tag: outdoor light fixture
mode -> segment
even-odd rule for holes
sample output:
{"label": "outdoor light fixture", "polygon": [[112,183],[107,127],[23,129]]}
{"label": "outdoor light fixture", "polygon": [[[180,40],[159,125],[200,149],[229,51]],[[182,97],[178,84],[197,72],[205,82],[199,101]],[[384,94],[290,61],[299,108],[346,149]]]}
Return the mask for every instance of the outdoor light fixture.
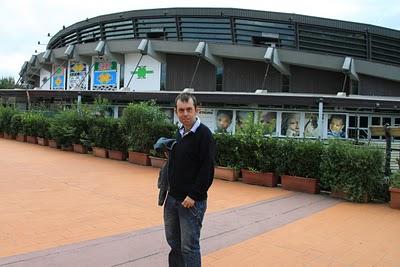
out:
{"label": "outdoor light fixture", "polygon": [[73,45],[68,45],[67,48],[64,53],[68,58],[72,58],[74,49],[76,47]]}
{"label": "outdoor light fixture", "polygon": [[99,42],[95,49],[95,50],[98,54],[99,55],[101,56],[104,55],[105,49],[105,40],[104,42],[103,40]]}

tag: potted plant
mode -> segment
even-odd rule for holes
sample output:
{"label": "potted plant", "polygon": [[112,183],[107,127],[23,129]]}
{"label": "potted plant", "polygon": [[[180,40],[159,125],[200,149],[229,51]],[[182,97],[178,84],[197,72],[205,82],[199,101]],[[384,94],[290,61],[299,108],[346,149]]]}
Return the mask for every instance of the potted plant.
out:
{"label": "potted plant", "polygon": [[45,146],[49,145],[49,144],[48,140],[50,136],[49,127],[50,129],[51,119],[47,117],[42,113],[38,113],[38,117],[37,126],[38,127],[37,134],[37,140],[39,145]]}
{"label": "potted plant", "polygon": [[160,137],[172,137],[176,129],[176,127],[168,121],[165,113],[153,102],[143,102],[135,104],[131,103],[125,109],[123,115],[121,118],[121,126],[125,136],[126,144],[128,145],[129,155],[129,161],[136,164],[145,165],[150,165],[149,153],[157,139]]}
{"label": "potted plant", "polygon": [[24,114],[21,112],[14,114],[11,119],[10,125],[10,129],[11,133],[9,133],[13,136],[16,136],[16,140],[22,142],[26,142],[26,136],[23,132],[23,122]]}
{"label": "potted plant", "polygon": [[343,198],[350,201],[359,202],[367,202],[376,192],[380,190],[381,184],[384,179],[384,174],[383,170],[384,162],[384,154],[382,150],[378,148],[366,146],[354,145],[347,142],[342,142],[338,140],[331,140],[323,153],[321,163],[321,186],[330,191],[332,196]]}
{"label": "potted plant", "polygon": [[239,145],[240,139],[235,135],[227,133],[214,133],[214,138],[216,145],[216,165],[214,173],[214,177],[220,179],[230,181],[234,181],[238,180],[240,173],[240,167]]}
{"label": "potted plant", "polygon": [[119,120],[113,119],[110,122],[108,129],[108,134],[110,137],[110,142],[107,148],[108,148],[108,152],[109,156],[110,159],[121,160],[121,161],[126,160],[127,156],[127,150],[125,141],[121,125],[120,124]]}
{"label": "potted plant", "polygon": [[38,140],[37,139],[39,128],[43,125],[40,125],[41,117],[39,113],[33,112],[25,112],[23,118],[22,122],[23,124],[23,131],[26,136],[27,140],[28,143],[37,144]]}
{"label": "potted plant", "polygon": [[281,142],[282,146],[278,149],[282,154],[278,156],[280,163],[280,169],[282,174],[281,179],[282,188],[289,190],[297,191],[315,194],[319,193],[320,164],[323,151],[323,144],[317,140],[298,140],[288,139]]}
{"label": "potted plant", "polygon": [[50,147],[56,147],[61,146],[61,149],[68,151],[72,151],[73,149],[72,145],[74,141],[74,136],[75,129],[72,124],[72,119],[74,115],[75,117],[74,111],[67,110],[59,113],[55,115],[51,122],[49,130],[50,134],[52,138],[49,142]]}
{"label": "potted plant", "polygon": [[111,129],[113,125],[113,122],[115,119],[107,117],[95,117],[92,125],[88,131],[88,139],[93,150],[93,155],[98,157],[107,158],[108,156],[108,150],[110,147],[110,142],[114,137],[110,135]]}
{"label": "potted plant", "polygon": [[15,139],[15,134],[14,136],[12,135],[11,122],[12,117],[18,112],[15,108],[9,107],[2,107],[0,111],[0,124],[2,132],[4,132],[4,138],[9,139]]}
{"label": "potted plant", "polygon": [[240,139],[239,152],[241,160],[242,181],[249,184],[273,187],[277,186],[278,179],[275,173],[275,166],[276,140],[270,137],[264,137],[264,133],[268,132],[267,125],[254,121],[253,115],[249,115],[238,134]]}
{"label": "potted plant", "polygon": [[395,171],[390,177],[390,189],[389,187],[390,195],[390,207],[396,209],[400,209],[400,171]]}

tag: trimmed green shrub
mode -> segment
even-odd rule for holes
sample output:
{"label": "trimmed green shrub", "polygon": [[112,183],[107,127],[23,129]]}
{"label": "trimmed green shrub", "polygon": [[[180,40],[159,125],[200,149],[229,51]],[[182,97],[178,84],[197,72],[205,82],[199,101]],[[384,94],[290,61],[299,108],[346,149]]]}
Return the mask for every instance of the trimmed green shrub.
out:
{"label": "trimmed green shrub", "polygon": [[240,145],[240,140],[237,136],[227,133],[218,133],[214,134],[214,138],[216,145],[216,165],[219,166],[240,169],[240,157],[238,149]]}
{"label": "trimmed green shrub", "polygon": [[390,177],[390,186],[395,188],[399,188],[400,190],[400,171],[397,171],[393,173],[392,174]]}
{"label": "trimmed green shrub", "polygon": [[121,124],[129,150],[138,152],[147,153],[153,148],[153,145],[159,137],[172,137],[177,129],[175,125],[171,124],[168,120],[166,114],[153,102],[143,102],[135,104],[131,103],[125,109],[121,118]]}
{"label": "trimmed green shrub", "polygon": [[337,140],[331,140],[322,156],[321,167],[321,177],[320,182],[323,187],[335,192],[342,192],[346,195],[348,200],[357,202],[361,202],[365,196],[373,197],[381,190],[382,182],[384,179],[383,169],[384,163],[384,154],[382,150],[373,147],[355,146],[346,142],[341,142]]}
{"label": "trimmed green shrub", "polygon": [[75,111],[66,110],[55,115],[51,121],[49,131],[51,138],[55,140],[59,145],[65,146],[69,146],[73,144],[75,140],[75,129],[71,122],[72,122],[75,116],[76,116]]}
{"label": "trimmed green shrub", "polygon": [[18,134],[24,134],[23,127],[23,122],[24,114],[23,112],[20,112],[16,113],[12,116],[10,124],[10,134],[14,136]]}
{"label": "trimmed green shrub", "polygon": [[19,112],[19,111],[14,108],[10,107],[2,107],[1,105],[0,112],[0,131],[5,133],[10,134],[12,133],[11,124],[11,120],[13,116]]}

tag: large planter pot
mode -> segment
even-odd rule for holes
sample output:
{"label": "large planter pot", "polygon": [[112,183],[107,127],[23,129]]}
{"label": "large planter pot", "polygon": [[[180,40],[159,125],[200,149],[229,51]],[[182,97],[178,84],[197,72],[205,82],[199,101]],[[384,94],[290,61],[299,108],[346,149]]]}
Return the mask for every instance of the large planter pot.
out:
{"label": "large planter pot", "polygon": [[256,185],[272,187],[276,187],[277,186],[278,178],[274,173],[270,172],[256,172],[245,169],[242,169],[242,180],[244,183]]}
{"label": "large planter pot", "polygon": [[400,189],[398,188],[394,188],[392,187],[389,189],[390,193],[390,207],[396,209],[400,209]]}
{"label": "large planter pot", "polygon": [[49,147],[54,148],[59,148],[59,146],[55,140],[53,139],[51,139],[47,142],[49,142]]}
{"label": "large planter pot", "polygon": [[126,160],[127,156],[126,152],[119,151],[115,150],[108,150],[108,157],[111,159],[117,160],[124,161]]}
{"label": "large planter pot", "polygon": [[151,162],[151,166],[157,168],[162,168],[167,161],[167,159],[166,158],[162,158],[151,156],[149,156]]}
{"label": "large planter pot", "polygon": [[16,137],[16,141],[22,142],[26,142],[26,135],[21,134],[17,134]]}
{"label": "large planter pot", "polygon": [[93,155],[97,157],[106,158],[108,157],[108,150],[103,148],[97,147],[93,147]]}
{"label": "large planter pot", "polygon": [[281,178],[281,182],[282,188],[287,190],[303,192],[308,193],[317,194],[320,192],[319,183],[318,179],[310,178],[299,177],[297,176],[283,175]]}
{"label": "large planter pot", "polygon": [[237,181],[239,177],[240,172],[236,169],[228,167],[216,166],[214,169],[214,176],[215,178],[230,181]]}
{"label": "large planter pot", "polygon": [[150,159],[148,155],[148,154],[143,153],[139,152],[129,151],[129,156],[128,161],[135,164],[146,166],[150,166],[151,164]]}
{"label": "large planter pot", "polygon": [[37,137],[38,144],[44,146],[48,146],[49,144],[49,140],[45,138]]}
{"label": "large planter pot", "polygon": [[71,145],[61,145],[61,150],[66,151],[73,151],[73,146]]}
{"label": "large planter pot", "polygon": [[88,153],[88,149],[86,147],[81,144],[73,144],[73,151],[77,153],[86,154]]}
{"label": "large planter pot", "polygon": [[37,138],[38,137],[32,136],[27,136],[26,138],[28,143],[37,144],[38,143]]}
{"label": "large planter pot", "polygon": [[7,139],[11,139],[9,140],[14,139],[15,139],[15,136],[10,135],[12,134],[4,133],[4,138]]}

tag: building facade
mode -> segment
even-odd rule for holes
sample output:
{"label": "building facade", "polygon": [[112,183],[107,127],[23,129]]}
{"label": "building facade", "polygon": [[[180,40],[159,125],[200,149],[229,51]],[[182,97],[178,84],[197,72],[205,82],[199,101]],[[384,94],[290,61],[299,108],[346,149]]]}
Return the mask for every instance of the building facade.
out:
{"label": "building facade", "polygon": [[250,114],[257,120],[267,124],[270,135],[301,137],[379,139],[383,137],[371,136],[370,127],[387,124],[400,126],[400,31],[364,24],[292,14],[238,9],[210,8],[170,8],[148,10],[128,11],[87,19],[60,30],[50,41],[45,52],[31,57],[21,68],[21,80],[30,90],[19,92],[15,90],[1,93],[2,98],[15,97],[17,102],[32,101],[73,101],[80,97],[88,101],[99,95],[109,98],[116,107],[116,111],[130,101],[154,99],[170,113],[173,121],[173,100],[177,93],[185,88],[192,88],[202,104],[201,118],[212,130],[235,132]]}

